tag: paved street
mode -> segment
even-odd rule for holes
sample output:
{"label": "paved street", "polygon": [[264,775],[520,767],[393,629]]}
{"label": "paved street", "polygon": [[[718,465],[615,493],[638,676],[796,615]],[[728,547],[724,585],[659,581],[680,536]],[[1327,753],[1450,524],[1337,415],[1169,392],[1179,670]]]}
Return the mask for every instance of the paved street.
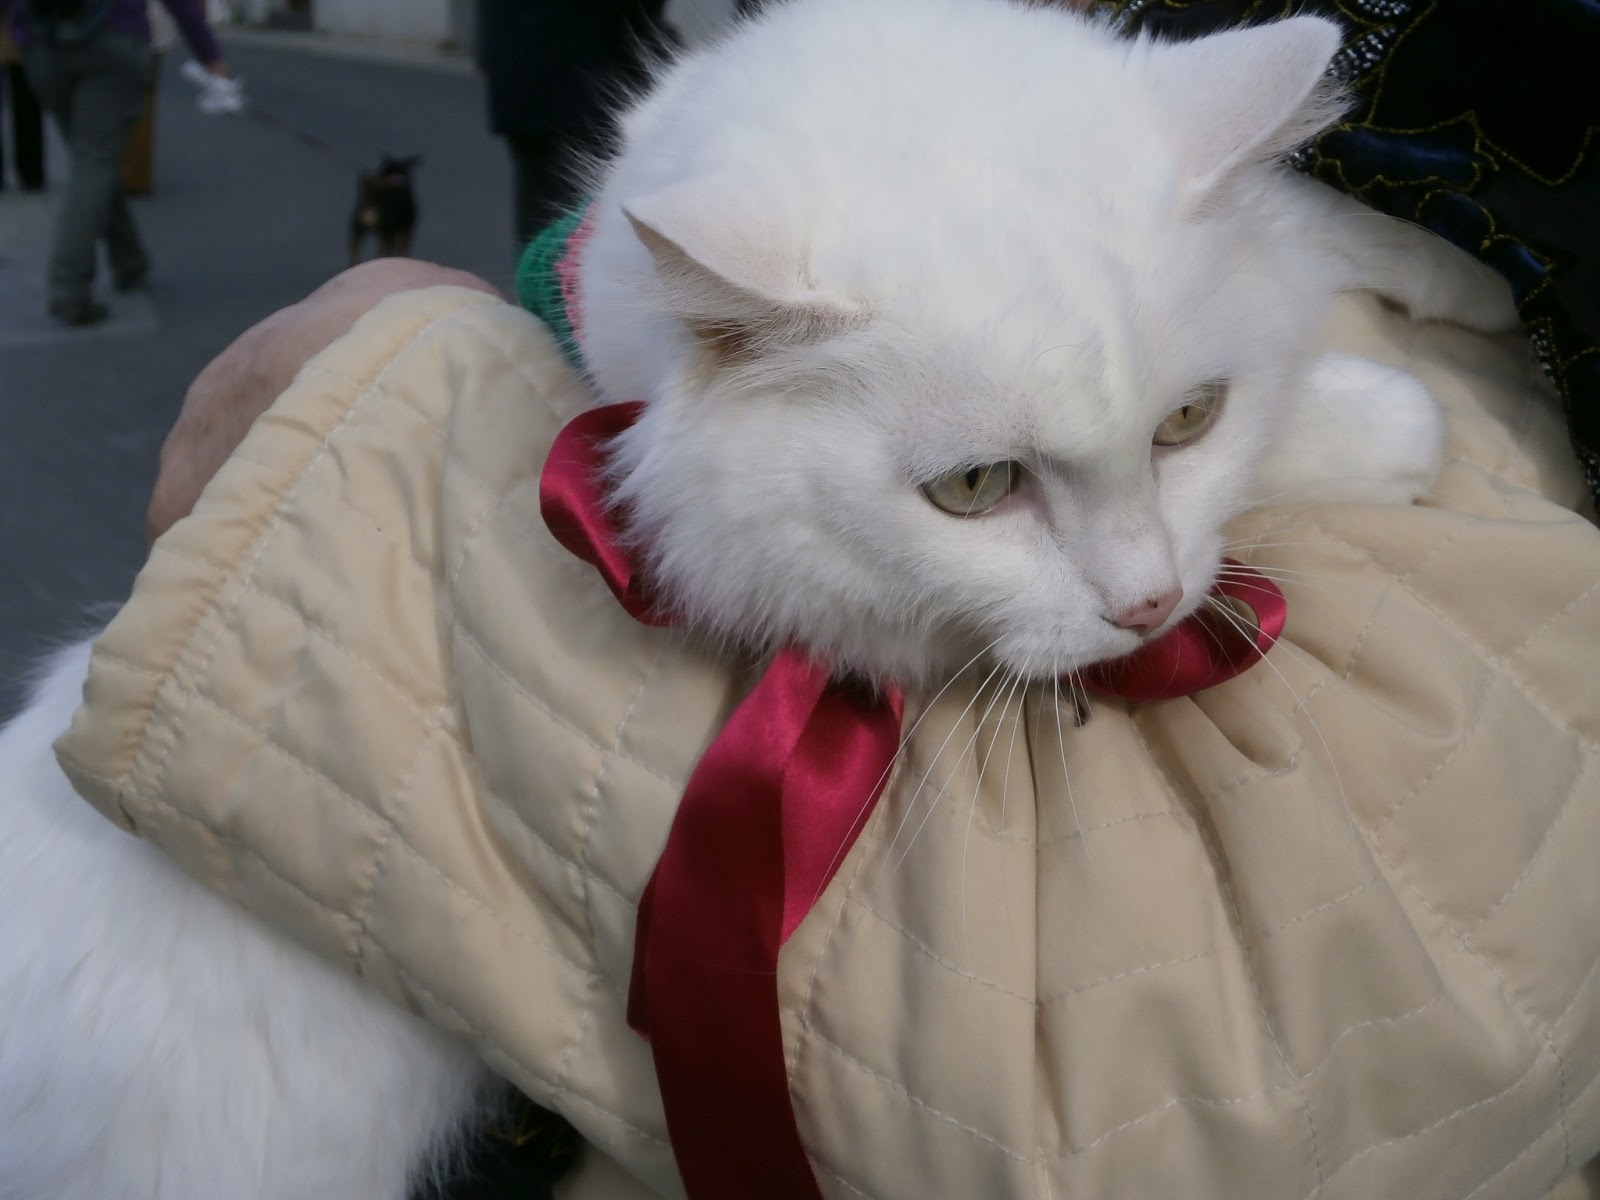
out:
{"label": "paved street", "polygon": [[[167,55],[160,99],[155,194],[133,202],[154,263],[149,294],[115,298],[114,318],[86,332],[61,329],[43,315],[43,264],[53,199],[0,191],[0,715],[15,705],[20,674],[44,646],[84,630],[92,605],[123,599],[143,557],[142,520],[159,446],[189,382],[210,357],[257,318],[300,297],[344,266],[346,226],[356,187],[351,165],[245,117],[201,117],[179,72],[180,52]],[[413,253],[506,283],[512,271],[508,167],[502,145],[487,133],[481,84],[465,61],[420,54],[414,63],[365,54],[305,35],[244,35],[226,40],[227,54],[254,102],[281,120],[366,162],[385,152],[423,155],[417,183],[422,215]],[[698,37],[716,25],[726,0],[691,0],[673,12],[684,33]],[[51,177],[59,182],[65,164],[60,146],[52,146]]]}

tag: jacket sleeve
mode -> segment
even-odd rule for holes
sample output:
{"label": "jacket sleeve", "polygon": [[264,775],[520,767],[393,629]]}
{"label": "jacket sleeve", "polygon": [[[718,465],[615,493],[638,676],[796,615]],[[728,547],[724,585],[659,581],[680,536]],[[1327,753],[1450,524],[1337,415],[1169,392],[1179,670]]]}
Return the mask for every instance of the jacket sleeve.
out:
{"label": "jacket sleeve", "polygon": [[207,65],[220,61],[222,57],[221,49],[205,17],[201,0],[162,0],[162,4],[178,26],[189,48],[198,61]]}

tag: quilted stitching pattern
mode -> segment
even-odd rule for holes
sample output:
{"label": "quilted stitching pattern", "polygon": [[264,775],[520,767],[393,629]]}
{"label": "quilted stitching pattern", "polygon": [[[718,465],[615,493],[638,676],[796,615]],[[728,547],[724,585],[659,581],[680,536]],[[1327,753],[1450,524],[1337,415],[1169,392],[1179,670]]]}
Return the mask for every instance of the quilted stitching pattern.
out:
{"label": "quilted stitching pattern", "polygon": [[[1445,329],[1414,329],[1374,307],[1351,303],[1334,341],[1423,373],[1453,409],[1449,467],[1430,507],[1261,511],[1234,531],[1257,562],[1289,571],[1290,627],[1267,665],[1200,697],[1132,710],[1102,704],[1081,729],[1056,693],[957,684],[917,703],[891,788],[817,909],[786,948],[779,983],[796,1105],[825,1192],[842,1196],[1540,1197],[1600,1149],[1600,875],[1591,868],[1600,833],[1600,684],[1584,664],[1600,642],[1600,535],[1573,512],[1583,493],[1536,375],[1520,349]],[[551,436],[587,399],[535,323],[486,297],[445,289],[392,300],[305,370],[156,555],[97,650],[85,708],[59,752],[80,791],[191,870],[479,1047],[490,1064],[556,1109],[655,1193],[678,1194],[647,1049],[622,1021],[635,910],[688,772],[748,682],[675,634],[627,621],[589,570],[556,548],[538,518],[535,480]]]}

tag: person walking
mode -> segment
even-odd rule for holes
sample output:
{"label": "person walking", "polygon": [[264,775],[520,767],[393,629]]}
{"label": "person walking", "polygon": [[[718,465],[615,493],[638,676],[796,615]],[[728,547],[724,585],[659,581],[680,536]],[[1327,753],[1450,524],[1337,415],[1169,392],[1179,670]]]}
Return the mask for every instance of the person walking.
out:
{"label": "person walking", "polygon": [[[114,288],[124,292],[142,286],[149,272],[149,260],[121,187],[120,168],[132,129],[143,111],[151,53],[151,32],[145,0],[0,0],[0,14],[10,5],[11,29],[31,84],[68,144],[70,164],[53,231],[48,270],[48,307],[51,315],[71,326],[87,326],[103,320],[110,312],[93,294],[97,242],[107,242]],[[206,21],[201,0],[162,0],[196,59],[215,75],[228,74],[219,46]]]}
{"label": "person walking", "polygon": [[[0,22],[0,88],[6,95],[5,104],[10,110],[11,141],[14,172],[17,184],[25,191],[40,191],[45,186],[45,167],[42,111],[22,67],[20,53],[12,42],[4,25]],[[0,148],[0,187],[4,186],[4,151]]]}
{"label": "person walking", "polygon": [[147,196],[153,191],[154,148],[159,86],[165,54],[177,43],[179,37],[177,28],[165,9],[151,0],[147,7],[152,30],[152,52],[145,93],[144,108],[132,131],[121,165],[121,177],[124,193],[129,196]]}
{"label": "person walking", "polygon": [[492,131],[506,140],[514,171],[514,216],[516,247],[518,253],[547,222],[573,205],[580,196],[572,165],[583,157],[603,151],[613,130],[609,111],[622,83],[641,81],[648,56],[665,48],[668,36],[661,19],[666,0],[478,0],[476,59],[487,81],[489,120]]}

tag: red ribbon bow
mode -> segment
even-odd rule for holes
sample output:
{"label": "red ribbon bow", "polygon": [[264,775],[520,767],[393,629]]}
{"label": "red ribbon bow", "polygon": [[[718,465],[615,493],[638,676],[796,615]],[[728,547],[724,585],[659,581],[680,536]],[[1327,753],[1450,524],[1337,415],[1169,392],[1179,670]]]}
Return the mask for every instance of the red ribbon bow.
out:
{"label": "red ribbon bow", "polygon": [[[686,787],[660,860],[640,900],[628,1014],[629,1024],[651,1041],[673,1151],[689,1197],[699,1200],[819,1200],[819,1193],[796,1123],[784,1060],[776,975],[779,948],[804,919],[850,848],[882,792],[899,745],[903,702],[894,689],[872,691],[835,679],[829,668],[792,649],[783,649],[701,758]],[[634,422],[642,405],[620,404],[585,411],[559,433],[541,475],[541,512],[560,544],[596,567],[628,614],[648,624],[666,625],[625,552],[600,482],[604,443]],[[1255,640],[1223,636],[1192,618],[1127,658],[1089,669],[1084,680],[1099,693],[1132,700],[1164,699],[1191,693],[1239,674],[1266,652],[1284,627],[1284,597],[1269,581],[1239,566],[1216,591],[1245,603],[1256,616]]]}

